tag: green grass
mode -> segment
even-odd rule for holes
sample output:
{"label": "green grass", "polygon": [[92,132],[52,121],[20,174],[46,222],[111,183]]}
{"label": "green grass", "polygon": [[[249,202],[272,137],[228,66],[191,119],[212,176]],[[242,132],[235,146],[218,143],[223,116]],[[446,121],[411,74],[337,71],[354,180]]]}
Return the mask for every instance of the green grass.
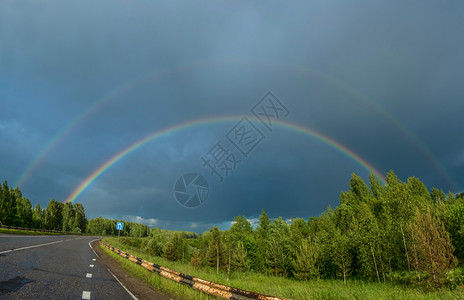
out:
{"label": "green grass", "polygon": [[10,234],[29,235],[63,235],[59,233],[46,232],[36,231],[20,230],[14,229],[0,228],[0,233]]}
{"label": "green grass", "polygon": [[0,228],[0,233],[9,234],[28,235],[73,235],[88,236],[91,234],[72,233],[73,232],[64,233],[44,232],[40,231],[26,230],[10,229],[4,228]]}
{"label": "green grass", "polygon": [[[269,295],[277,296],[292,299],[406,299],[464,299],[464,290],[461,288],[455,291],[444,288],[440,290],[434,290],[426,293],[422,287],[411,285],[404,285],[388,283],[382,284],[367,281],[352,279],[348,279],[346,286],[342,280],[325,280],[299,281],[287,278],[270,276],[252,272],[244,273],[232,273],[228,282],[226,279],[226,273],[222,271],[217,274],[215,268],[194,268],[187,263],[175,262],[170,262],[161,257],[156,257],[145,254],[141,249],[136,249],[120,243],[117,238],[105,238],[104,242],[124,251],[146,260],[183,273],[230,286]],[[170,286],[166,291],[175,291],[181,287],[183,289],[188,288],[180,284],[170,281],[175,284]],[[113,254],[130,265],[131,264],[137,269],[145,270],[143,268],[115,254]],[[184,296],[188,299],[198,299],[198,297]],[[157,274],[152,274],[159,277]]]}

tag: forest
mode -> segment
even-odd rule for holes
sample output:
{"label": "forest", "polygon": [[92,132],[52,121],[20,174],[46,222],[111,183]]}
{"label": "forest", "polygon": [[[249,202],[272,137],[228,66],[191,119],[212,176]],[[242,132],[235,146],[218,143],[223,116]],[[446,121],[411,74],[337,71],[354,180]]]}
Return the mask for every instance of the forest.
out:
{"label": "forest", "polygon": [[252,271],[270,275],[305,280],[320,278],[342,280],[346,283],[349,277],[362,278],[381,283],[387,282],[428,283],[437,286],[445,284],[464,285],[464,274],[461,268],[455,268],[464,258],[464,194],[446,194],[441,190],[432,188],[430,192],[418,178],[412,177],[403,182],[391,170],[387,175],[387,183],[383,186],[374,175],[370,174],[368,186],[360,176],[353,174],[349,182],[349,190],[341,193],[339,205],[334,208],[330,207],[318,217],[296,218],[287,222],[280,217],[273,220],[262,210],[258,224],[254,226],[243,216],[238,216],[229,229],[222,231],[215,227],[193,239],[187,239],[181,233],[169,236],[152,233],[149,239],[123,239],[123,243],[155,256],[161,256],[169,260],[188,263],[192,266],[214,268],[217,273],[222,272],[227,273]]}
{"label": "forest", "polygon": [[[64,203],[51,199],[46,208],[42,208],[38,202],[34,208],[28,198],[24,197],[18,187],[15,188],[9,187],[7,181],[0,186],[0,224],[28,228],[43,229],[61,231],[76,233],[87,233],[95,235],[117,235],[116,222],[121,220],[111,220],[100,218],[92,219],[88,221],[85,214],[85,210],[83,205],[79,203]],[[149,235],[150,228],[145,225],[133,222],[124,221],[125,226],[123,235],[135,237],[144,237]]]}
{"label": "forest", "polygon": [[9,187],[6,180],[0,188],[0,224],[28,228],[44,229],[61,231],[74,232],[78,233],[86,231],[87,226],[87,222],[83,205],[79,203],[68,203],[64,204],[53,199],[51,199],[46,208],[42,208],[38,202],[34,209],[29,198],[24,197],[18,187],[15,188]]}
{"label": "forest", "polygon": [[[146,237],[155,233],[162,234],[169,234],[170,230],[161,230],[157,228],[151,229],[146,225],[135,222],[129,222],[125,220],[111,220],[100,217],[89,220],[86,218],[84,206],[79,203],[64,203],[51,199],[46,208],[42,208],[38,202],[34,208],[28,198],[24,197],[18,187],[14,188],[9,186],[7,181],[4,181],[3,185],[0,185],[0,225],[16,226],[26,228],[44,229],[69,232],[74,233],[84,233],[94,235],[118,235],[116,228],[117,221],[124,222],[124,229],[121,233],[122,236],[137,237]],[[196,233],[186,232],[178,232],[187,237],[196,237]]]}
{"label": "forest", "polygon": [[[228,230],[219,230],[217,226],[201,234],[185,232],[167,231],[132,222],[124,222],[125,226],[122,236],[137,237],[141,239],[121,237],[121,243],[143,250],[151,255],[163,257],[171,261],[179,261],[194,267],[211,267],[217,272],[225,272],[228,276],[235,272],[254,272],[299,280],[326,279],[339,279],[346,283],[350,277],[363,278],[378,282],[406,281],[410,283],[430,282],[436,285],[449,284],[464,285],[464,272],[455,266],[464,261],[464,193],[454,195],[435,188],[429,190],[418,178],[412,177],[403,182],[391,171],[386,175],[387,183],[383,186],[374,175],[370,173],[368,185],[354,173],[349,181],[349,189],[340,194],[338,207],[329,207],[319,217],[297,218],[287,222],[280,217],[271,220],[263,209],[255,227],[243,216],[237,216]],[[0,192],[0,222],[5,225],[29,227],[88,233],[95,235],[117,235],[116,220],[108,220],[101,217],[87,221],[82,204],[61,203],[52,199],[44,210],[38,203],[34,209],[30,201],[22,195],[18,188],[10,188],[5,180]]]}

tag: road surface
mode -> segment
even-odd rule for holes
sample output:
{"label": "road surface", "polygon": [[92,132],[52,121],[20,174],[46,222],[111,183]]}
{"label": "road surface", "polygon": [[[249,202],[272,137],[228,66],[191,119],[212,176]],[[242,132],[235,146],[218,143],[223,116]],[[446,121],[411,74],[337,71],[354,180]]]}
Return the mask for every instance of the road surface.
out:
{"label": "road surface", "polygon": [[64,236],[37,236],[0,234],[0,299],[129,299],[137,299],[111,272],[106,266],[99,262],[99,258],[89,244],[98,237]]}

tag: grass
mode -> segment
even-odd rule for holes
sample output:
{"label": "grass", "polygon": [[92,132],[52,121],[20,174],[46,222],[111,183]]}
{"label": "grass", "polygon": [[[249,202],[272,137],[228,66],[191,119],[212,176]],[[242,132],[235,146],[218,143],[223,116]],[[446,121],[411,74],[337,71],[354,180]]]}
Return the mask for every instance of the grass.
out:
{"label": "grass", "polygon": [[[232,273],[228,282],[226,278],[226,273],[222,271],[217,274],[215,268],[194,268],[187,263],[171,262],[161,257],[150,256],[138,249],[120,243],[117,238],[105,238],[104,242],[124,251],[151,262],[156,263],[173,270],[204,279],[234,287],[269,295],[292,299],[408,299],[464,299],[464,290],[460,288],[454,291],[444,288],[440,290],[425,292],[423,288],[418,286],[387,283],[381,284],[374,282],[352,279],[348,279],[346,286],[342,280],[323,280],[299,281],[287,278],[270,276],[252,272],[244,273]],[[113,257],[117,257],[136,270],[142,270],[160,279],[168,280],[172,283],[159,289],[175,295],[180,291],[189,288],[170,280],[162,278],[158,275],[149,272],[137,265],[115,254]],[[182,294],[187,299],[200,299],[196,295]]]}
{"label": "grass", "polygon": [[59,233],[46,232],[36,231],[20,230],[14,229],[0,228],[0,233],[10,234],[29,235],[63,235]]}

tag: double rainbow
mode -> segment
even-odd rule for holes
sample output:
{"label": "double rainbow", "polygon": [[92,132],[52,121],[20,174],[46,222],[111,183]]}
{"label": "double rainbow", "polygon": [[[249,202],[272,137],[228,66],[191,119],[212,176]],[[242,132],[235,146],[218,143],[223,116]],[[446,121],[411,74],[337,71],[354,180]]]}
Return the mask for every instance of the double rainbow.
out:
{"label": "double rainbow", "polygon": [[[398,120],[387,111],[376,103],[351,87],[337,79],[315,70],[267,61],[259,60],[220,58],[222,59],[200,61],[168,68],[155,72],[151,72],[135,78],[118,86],[113,90],[109,91],[105,96],[97,100],[68,123],[54,136],[47,142],[21,174],[15,186],[23,186],[41,164],[75,128],[105,105],[118,98],[125,93],[145,83],[178,73],[212,66],[235,65],[255,65],[274,68],[275,69],[285,71],[290,71],[303,80],[307,80],[309,76],[316,78],[347,94],[349,99],[359,102],[369,107],[385,119],[397,130],[407,138],[445,181],[451,187],[455,190],[459,190],[456,183],[451,176],[440,163],[433,153],[422,143],[420,139],[416,136]],[[170,127],[165,131],[175,130],[191,123],[199,124],[203,124],[201,120],[197,120]],[[326,138],[327,142],[336,145],[342,149],[346,148],[329,138]],[[308,128],[309,132],[313,132],[315,137],[322,135]],[[153,134],[164,134],[164,130]],[[126,150],[131,148],[134,145],[130,145]],[[144,139],[136,143],[143,143]],[[364,160],[354,159],[359,162]],[[84,181],[79,187],[86,183]],[[377,174],[378,178],[383,178]],[[150,140],[150,136],[146,138]]]}
{"label": "double rainbow", "polygon": [[[150,142],[165,136],[171,133],[198,126],[222,122],[236,122],[242,118],[242,116],[237,117],[233,116],[227,116],[223,117],[216,117],[204,119],[193,120],[157,131],[139,140],[116,154],[100,166],[87,177],[67,198],[64,202],[73,202],[96,180],[107,170],[115,164],[136,150]],[[273,124],[287,129],[304,134],[317,139],[338,150],[368,170],[374,173],[381,182],[385,184],[386,180],[385,177],[374,167],[361,157],[340,143],[312,129],[280,120],[273,120]]]}

